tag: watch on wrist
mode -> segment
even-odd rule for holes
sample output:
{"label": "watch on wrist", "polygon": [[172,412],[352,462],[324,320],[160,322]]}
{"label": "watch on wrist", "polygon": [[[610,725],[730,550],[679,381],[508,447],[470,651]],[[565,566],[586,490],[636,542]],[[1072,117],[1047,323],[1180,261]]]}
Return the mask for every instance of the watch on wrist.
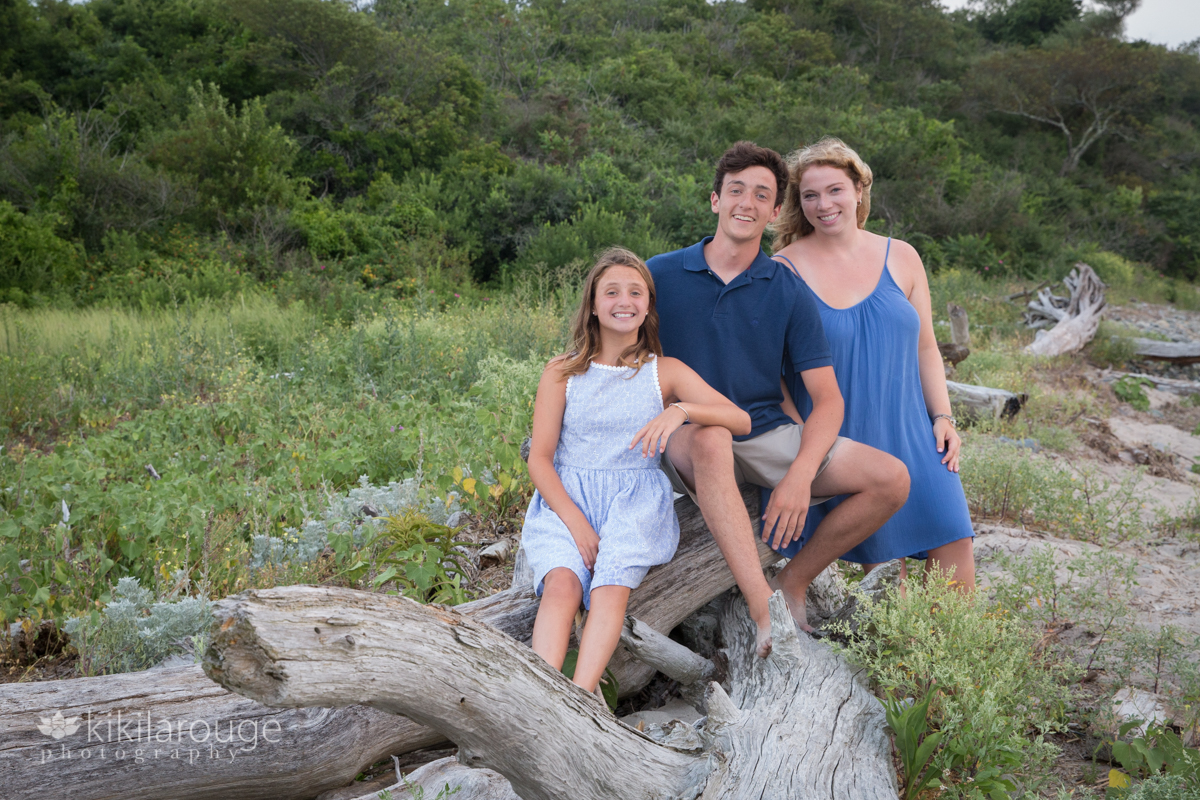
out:
{"label": "watch on wrist", "polygon": [[942,419],[947,419],[953,428],[957,429],[956,418],[950,414],[943,414],[934,415],[931,419],[931,423],[936,423],[937,420]]}

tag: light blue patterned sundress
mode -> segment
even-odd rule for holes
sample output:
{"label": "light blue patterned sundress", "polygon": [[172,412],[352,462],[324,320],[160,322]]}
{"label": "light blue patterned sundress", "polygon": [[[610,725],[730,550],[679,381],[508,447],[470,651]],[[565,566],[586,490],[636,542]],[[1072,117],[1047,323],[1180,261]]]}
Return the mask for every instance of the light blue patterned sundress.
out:
{"label": "light blue patterned sundress", "polygon": [[526,514],[521,543],[534,576],[537,595],[542,594],[545,575],[557,566],[571,569],[581,582],[585,607],[590,607],[590,590],[596,586],[615,585],[636,588],[652,566],[669,562],[678,546],[679,531],[669,479],[661,470],[658,452],[643,458],[641,444],[632,450],[628,447],[636,433],[663,410],[663,399],[659,383],[657,358],[637,370],[592,363],[586,373],[569,377],[566,389],[566,406],[553,464],[566,490],[597,533],[600,540],[594,571],[589,572],[566,525],[535,490]]}

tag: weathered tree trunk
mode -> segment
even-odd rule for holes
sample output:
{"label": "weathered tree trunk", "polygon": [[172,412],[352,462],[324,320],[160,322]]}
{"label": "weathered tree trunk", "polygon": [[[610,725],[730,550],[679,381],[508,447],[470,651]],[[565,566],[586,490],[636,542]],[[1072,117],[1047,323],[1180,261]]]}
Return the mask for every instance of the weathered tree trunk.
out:
{"label": "weathered tree trunk", "polygon": [[1142,338],[1134,338],[1135,354],[1147,359],[1167,361],[1178,364],[1184,365],[1200,363],[1200,342],[1166,342]]}
{"label": "weathered tree trunk", "polygon": [[956,412],[969,419],[975,419],[985,417],[996,419],[1009,419],[1016,415],[1027,400],[1027,396],[1023,394],[1019,395],[1005,390],[947,381],[947,387],[951,402]]}
{"label": "weathered tree trunk", "polygon": [[116,799],[125,800],[277,800],[281,797],[304,798],[347,784],[364,766],[401,749],[428,746],[444,737],[409,720],[366,707],[275,709],[231,693],[214,683],[196,666],[97,677],[0,686],[0,796],[7,800],[56,796],[84,800]]}
{"label": "weathered tree trunk", "polygon": [[1037,298],[1028,304],[1027,320],[1032,327],[1039,327],[1055,319],[1054,328],[1044,332],[1040,331],[1034,341],[1024,349],[1028,354],[1050,356],[1079,351],[1095,336],[1106,303],[1104,295],[1105,286],[1089,265],[1079,262],[1064,281],[1070,291],[1070,296],[1065,305],[1047,289],[1040,291]]}
{"label": "weathered tree trunk", "polygon": [[[45,789],[60,789],[78,800],[97,798],[263,798],[307,798],[346,784],[364,767],[389,754],[400,754],[446,741],[444,735],[415,722],[367,709],[276,711],[233,695],[212,683],[196,666],[63,681],[0,686],[0,798],[45,797]],[[197,736],[217,722],[248,732],[270,724],[273,738],[276,722],[286,738],[268,747],[261,738],[256,748],[223,759],[207,747],[184,747],[176,759],[144,752],[145,764],[136,764],[132,750],[125,748],[121,760],[113,760],[113,748],[76,758],[66,756],[87,749],[86,726],[58,741],[39,732],[38,723],[61,711],[65,719],[86,718],[89,709],[95,719],[120,710],[127,725],[133,711],[156,721],[196,721]],[[695,505],[685,497],[676,502],[681,528],[680,547],[671,563],[654,568],[631,597],[629,611],[658,633],[668,633],[688,616],[735,585],[732,576]],[[530,586],[525,584],[458,607],[457,612],[477,618],[522,642],[528,642],[539,603]],[[625,694],[636,692],[648,683],[656,670],[633,658],[621,646],[611,664]],[[753,520],[758,516],[758,489],[746,488],[742,497]],[[760,543],[759,552],[764,566],[779,560],[778,555]],[[190,763],[190,749],[200,749],[203,762]],[[43,753],[50,744],[57,754],[53,763]]]}
{"label": "weathered tree trunk", "polygon": [[766,661],[754,657],[754,627],[739,596],[729,602],[721,616],[732,692],[710,683],[707,721],[699,728],[677,723],[642,734],[616,721],[598,698],[577,688],[528,649],[486,624],[450,609],[427,607],[406,599],[350,590],[296,586],[250,592],[221,601],[204,669],[222,685],[268,705],[291,707],[365,705],[407,716],[441,732],[458,745],[461,764],[492,769],[504,776],[523,800],[576,799],[776,797],[895,799],[895,782],[881,706],[861,682],[861,677],[832,650],[798,634],[780,594],[770,601],[775,649]]}

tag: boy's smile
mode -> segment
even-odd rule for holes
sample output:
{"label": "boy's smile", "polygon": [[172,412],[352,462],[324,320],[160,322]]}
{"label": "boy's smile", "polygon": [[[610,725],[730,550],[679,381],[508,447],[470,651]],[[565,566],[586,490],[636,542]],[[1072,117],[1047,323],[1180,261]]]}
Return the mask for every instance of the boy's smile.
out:
{"label": "boy's smile", "polygon": [[732,241],[760,240],[766,226],[777,217],[779,210],[776,200],[777,190],[776,177],[771,170],[761,166],[753,166],[739,172],[725,174],[720,194],[714,192],[710,198],[712,211],[718,215],[718,229]]}

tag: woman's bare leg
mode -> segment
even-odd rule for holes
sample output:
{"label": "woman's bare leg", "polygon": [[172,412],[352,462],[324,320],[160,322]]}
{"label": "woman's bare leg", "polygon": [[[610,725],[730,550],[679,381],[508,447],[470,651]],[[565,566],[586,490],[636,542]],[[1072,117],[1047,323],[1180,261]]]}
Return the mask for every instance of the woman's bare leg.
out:
{"label": "woman's bare leg", "polygon": [[936,570],[948,574],[948,578],[954,581],[958,589],[964,593],[972,591],[976,588],[973,537],[966,537],[930,550],[926,565],[926,573],[930,574]]}
{"label": "woman's bare leg", "polygon": [[591,693],[595,691],[618,643],[625,618],[630,589],[622,586],[606,585],[591,590],[590,608],[581,638],[579,655],[574,675],[573,682]]}
{"label": "woman's bare leg", "polygon": [[[949,578],[954,581],[959,591],[970,592],[976,588],[973,548],[973,538],[966,537],[930,550],[925,565],[925,572],[927,576],[936,572],[947,573]],[[901,559],[901,581],[907,578],[907,559]],[[880,563],[863,564],[864,571],[869,572]]]}
{"label": "woman's bare leg", "polygon": [[561,669],[567,649],[574,620],[582,600],[582,587],[578,577],[569,568],[561,567],[550,571],[544,578],[542,595],[532,635],[532,649],[556,669]]}

